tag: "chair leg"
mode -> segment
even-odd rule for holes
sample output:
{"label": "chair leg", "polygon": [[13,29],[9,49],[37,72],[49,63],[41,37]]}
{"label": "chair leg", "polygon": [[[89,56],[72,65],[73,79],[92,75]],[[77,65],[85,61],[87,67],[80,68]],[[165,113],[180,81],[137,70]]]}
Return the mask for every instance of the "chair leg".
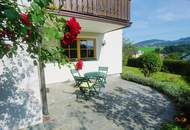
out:
{"label": "chair leg", "polygon": [[89,94],[87,94],[87,90],[86,90],[82,88],[80,88],[81,96],[82,96],[86,99],[84,100],[88,100],[89,98]]}

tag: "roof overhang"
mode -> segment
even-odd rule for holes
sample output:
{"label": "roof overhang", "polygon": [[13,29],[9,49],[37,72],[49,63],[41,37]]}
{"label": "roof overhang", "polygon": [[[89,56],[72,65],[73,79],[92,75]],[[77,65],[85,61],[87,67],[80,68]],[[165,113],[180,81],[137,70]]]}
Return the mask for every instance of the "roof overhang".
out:
{"label": "roof overhang", "polygon": [[86,15],[77,13],[74,13],[66,11],[49,11],[49,12],[57,15],[64,16],[67,20],[70,17],[75,17],[80,24],[82,28],[82,32],[87,32],[100,33],[104,33],[109,32],[120,29],[128,27],[131,25],[131,22],[130,22],[126,20],[121,20],[112,18],[102,17]]}

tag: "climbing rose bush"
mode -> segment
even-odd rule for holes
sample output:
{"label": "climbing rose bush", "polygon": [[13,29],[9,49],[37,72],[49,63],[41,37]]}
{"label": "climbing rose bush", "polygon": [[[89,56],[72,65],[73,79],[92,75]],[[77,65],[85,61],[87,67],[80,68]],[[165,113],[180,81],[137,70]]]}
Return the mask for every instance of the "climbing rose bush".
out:
{"label": "climbing rose bush", "polygon": [[65,33],[61,41],[62,44],[65,45],[69,45],[73,43],[76,39],[76,36],[71,35],[70,33]]}
{"label": "climbing rose bush", "polygon": [[[60,44],[69,45],[75,41],[77,36],[80,32],[81,28],[79,24],[75,18],[71,18],[67,21],[62,17],[56,17],[58,16],[48,12],[47,8],[53,4],[52,0],[27,0],[31,3],[30,6],[22,6],[18,4],[16,0],[1,0],[0,5],[0,59],[3,59],[4,56],[11,58],[18,53],[17,49],[20,48],[24,50],[26,47],[26,50],[30,55],[34,62],[34,64],[38,64],[39,62],[45,65],[45,63],[50,62],[57,63],[60,65],[64,65],[68,60],[67,56],[64,53],[64,49]],[[56,45],[49,45],[52,43],[49,41],[56,41]],[[57,7],[57,11],[61,8]],[[23,44],[25,46],[24,48],[23,49]],[[59,5],[62,6],[64,5]]]}
{"label": "climbing rose bush", "polygon": [[81,30],[81,28],[79,24],[74,17],[70,18],[66,23],[67,29],[68,27],[69,32],[65,33],[63,38],[61,39],[61,43],[65,45],[69,45],[73,43],[76,39]]}
{"label": "climbing rose bush", "polygon": [[69,18],[71,19],[67,21],[66,24],[69,28],[69,33],[74,36],[77,36],[80,32],[81,28],[79,24],[73,16],[72,18]]}

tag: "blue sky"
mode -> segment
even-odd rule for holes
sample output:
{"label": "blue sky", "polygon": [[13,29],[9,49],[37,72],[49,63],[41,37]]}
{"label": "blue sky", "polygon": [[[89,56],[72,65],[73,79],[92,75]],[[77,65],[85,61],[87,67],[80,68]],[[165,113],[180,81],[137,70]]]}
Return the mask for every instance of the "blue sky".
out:
{"label": "blue sky", "polygon": [[124,29],[124,33],[123,33],[125,38],[129,38],[132,41],[137,42],[145,40],[154,39],[173,40],[184,37],[189,37],[190,35],[190,0],[132,0],[131,19],[133,23],[131,27],[129,28]]}

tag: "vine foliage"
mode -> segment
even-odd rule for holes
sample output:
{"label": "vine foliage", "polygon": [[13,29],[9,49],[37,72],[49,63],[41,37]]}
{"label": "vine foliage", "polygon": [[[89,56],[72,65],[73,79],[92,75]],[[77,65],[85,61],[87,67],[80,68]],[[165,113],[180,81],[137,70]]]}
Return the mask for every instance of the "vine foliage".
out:
{"label": "vine foliage", "polygon": [[19,53],[18,49],[20,48],[24,51],[25,49],[33,60],[36,66],[40,61],[44,65],[48,62],[59,63],[57,64],[62,65],[68,62],[67,58],[64,54],[64,50],[61,46],[61,44],[73,44],[67,41],[76,40],[77,35],[80,33],[81,28],[77,21],[73,18],[67,21],[63,17],[49,13],[48,12],[47,7],[49,10],[53,2],[50,0],[28,0],[29,5],[20,5],[17,1],[13,0],[0,0],[0,60],[4,57],[14,58],[17,53]]}

